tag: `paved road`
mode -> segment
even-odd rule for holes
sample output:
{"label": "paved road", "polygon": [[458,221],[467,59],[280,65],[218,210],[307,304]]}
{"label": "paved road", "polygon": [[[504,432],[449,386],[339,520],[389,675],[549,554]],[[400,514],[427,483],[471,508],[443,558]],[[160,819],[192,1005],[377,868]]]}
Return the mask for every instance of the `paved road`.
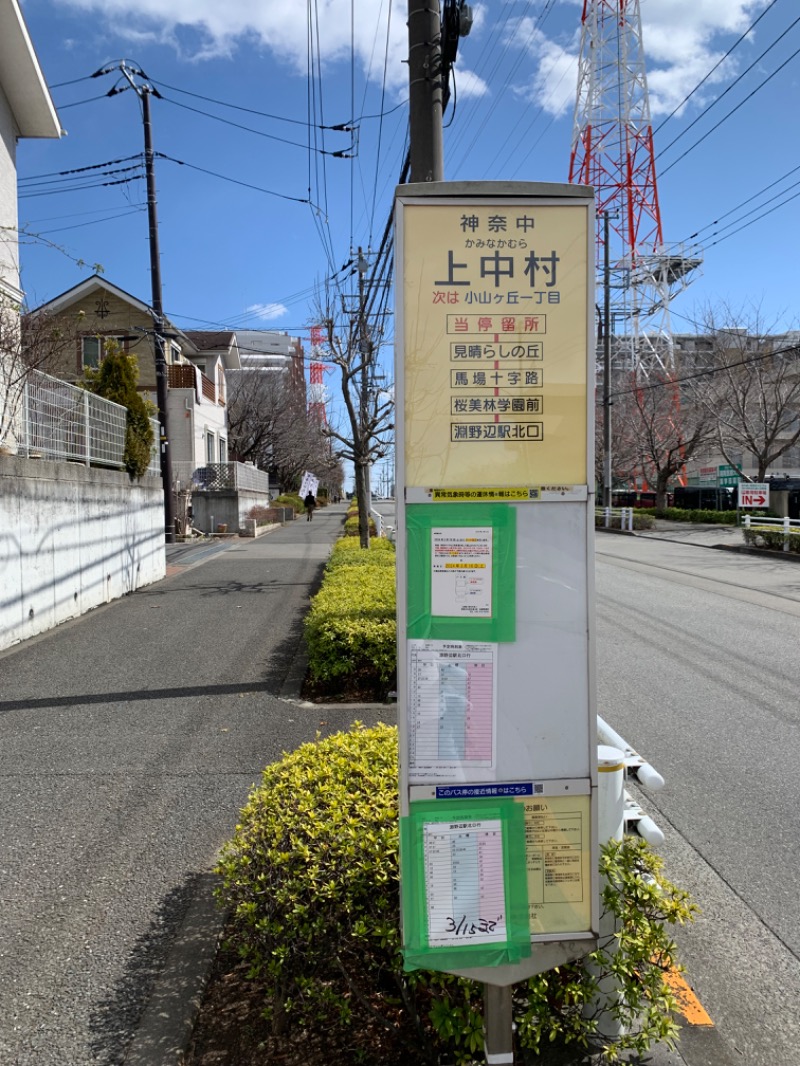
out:
{"label": "paved road", "polygon": [[264,765],[316,733],[350,725],[351,711],[308,709],[278,697],[290,689],[308,595],[341,528],[344,509],[341,505],[252,541],[235,541],[221,554],[202,547],[181,555],[164,581],[0,655],[0,1051],[2,1066],[77,1066],[121,1063],[171,938],[221,843],[230,835],[239,810]]}
{"label": "paved road", "polygon": [[796,649],[800,640],[800,566],[780,559],[762,559],[660,540],[601,535],[597,541],[598,689],[599,711],[667,777],[667,789],[651,798],[652,814],[667,833],[666,856],[669,876],[692,891],[704,914],[679,937],[691,981],[722,1035],[748,1066],[795,1066],[800,1058],[800,893],[800,716]]}

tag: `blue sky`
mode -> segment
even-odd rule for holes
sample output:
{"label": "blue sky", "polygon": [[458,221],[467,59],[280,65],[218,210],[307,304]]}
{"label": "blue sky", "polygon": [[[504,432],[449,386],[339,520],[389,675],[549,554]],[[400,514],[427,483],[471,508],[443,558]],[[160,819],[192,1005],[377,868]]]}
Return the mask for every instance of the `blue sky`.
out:
{"label": "blue sky", "polygon": [[[404,154],[407,123],[406,0],[389,7],[389,0],[350,0],[225,0],[24,0],[26,20],[67,136],[60,141],[22,142],[19,153],[23,285],[34,307],[88,276],[75,260],[102,264],[107,279],[145,300],[151,296],[144,181],[67,191],[65,180],[37,177],[123,159],[105,170],[134,166],[143,144],[138,100],[131,91],[105,98],[120,76],[88,77],[123,57],[142,68],[164,97],[151,101],[155,149],[172,158],[158,161],[157,175],[164,303],[168,316],[183,328],[272,328],[306,336],[314,315],[314,289],[350,261],[354,249],[378,247]],[[673,305],[673,329],[691,332],[704,307],[725,302],[746,316],[754,304],[772,329],[797,327],[800,152],[798,148],[800,13],[794,0],[641,0],[665,241],[680,242],[698,233],[706,248],[704,274]],[[475,28],[461,44],[456,71],[456,105],[445,136],[445,178],[565,181],[568,173],[582,4],[579,0],[488,0],[475,4]],[[758,25],[675,115],[670,114],[762,12]],[[309,98],[314,100],[313,125],[357,124],[357,134],[309,128]],[[69,180],[84,185],[126,179],[139,170],[102,175]],[[308,10],[313,12],[314,83],[308,80]],[[202,96],[275,116],[271,118],[215,104]],[[354,285],[347,268],[339,277]]]}

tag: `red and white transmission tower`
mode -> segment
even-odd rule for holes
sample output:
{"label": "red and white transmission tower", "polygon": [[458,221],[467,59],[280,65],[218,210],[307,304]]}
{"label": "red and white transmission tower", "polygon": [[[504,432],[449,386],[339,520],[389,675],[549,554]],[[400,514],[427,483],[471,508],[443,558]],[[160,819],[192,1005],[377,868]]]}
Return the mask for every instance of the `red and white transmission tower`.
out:
{"label": "red and white transmission tower", "polygon": [[309,416],[317,421],[320,426],[325,426],[327,422],[326,407],[326,392],[324,382],[325,367],[321,360],[325,333],[322,327],[314,326],[310,330],[312,360],[309,366],[309,376],[310,380],[308,410]]}
{"label": "red and white transmission tower", "polygon": [[664,246],[657,189],[654,148],[643,46],[639,0],[584,0],[580,49],[577,99],[574,116],[569,182],[594,186],[597,212],[597,276],[602,277],[605,252],[603,214],[608,212],[612,295],[612,332],[621,327],[624,336],[616,336],[615,353],[625,352],[632,367],[646,372],[650,366],[673,370],[669,303],[675,293],[688,285],[690,273],[701,265],[701,258],[686,256],[680,246]]}

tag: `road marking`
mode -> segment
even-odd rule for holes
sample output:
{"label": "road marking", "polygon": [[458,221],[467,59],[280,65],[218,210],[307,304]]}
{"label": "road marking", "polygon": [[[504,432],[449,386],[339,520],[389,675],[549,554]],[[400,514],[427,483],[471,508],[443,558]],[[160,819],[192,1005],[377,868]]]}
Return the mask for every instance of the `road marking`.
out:
{"label": "road marking", "polygon": [[677,970],[673,968],[666,971],[663,977],[678,1002],[678,1010],[688,1025],[703,1027],[714,1027],[713,1021],[705,1010],[694,992]]}

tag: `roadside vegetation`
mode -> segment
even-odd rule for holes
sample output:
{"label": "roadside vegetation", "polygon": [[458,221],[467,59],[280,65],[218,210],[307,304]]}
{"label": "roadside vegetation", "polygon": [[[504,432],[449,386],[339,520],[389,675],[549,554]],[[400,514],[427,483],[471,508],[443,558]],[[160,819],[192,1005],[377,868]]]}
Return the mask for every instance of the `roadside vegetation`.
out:
{"label": "roadside vegetation", "polygon": [[690,509],[671,507],[662,508],[642,508],[634,510],[634,517],[639,515],[650,516],[655,519],[659,518],[672,521],[700,524],[736,525],[737,511],[720,511],[705,509]]}
{"label": "roadside vegetation", "polygon": [[[223,850],[218,870],[222,878],[219,900],[231,913],[230,938],[260,999],[262,1061],[283,1062],[279,1049],[293,1048],[294,1061],[331,1066],[365,1062],[385,1066],[429,1066],[446,1061],[460,1066],[482,1060],[482,985],[431,970],[405,972],[400,948],[396,729],[385,724],[367,729],[356,724],[351,730],[303,746],[267,768],[241,814],[235,835]],[[557,1042],[591,1050],[610,1063],[628,1048],[643,1053],[657,1041],[672,1041],[678,1030],[671,1013],[676,1006],[663,974],[675,963],[675,946],[668,927],[691,919],[693,908],[685,894],[663,877],[660,860],[638,838],[608,846],[602,854],[603,906],[617,916],[620,934],[588,958],[550,971],[514,986],[514,1012],[519,1050],[535,1055]],[[597,981],[613,971],[624,994],[614,1007],[597,1005]],[[602,1009],[613,1009],[624,1021],[624,1035],[612,1041],[596,1034]]]}
{"label": "roadside vegetation", "polygon": [[361,549],[358,536],[342,537],[335,545],[326,568],[321,588],[313,599],[305,621],[305,636],[309,660],[309,677],[306,694],[312,697],[381,700],[396,683],[395,558],[394,544],[383,538],[373,538],[368,550]]}

